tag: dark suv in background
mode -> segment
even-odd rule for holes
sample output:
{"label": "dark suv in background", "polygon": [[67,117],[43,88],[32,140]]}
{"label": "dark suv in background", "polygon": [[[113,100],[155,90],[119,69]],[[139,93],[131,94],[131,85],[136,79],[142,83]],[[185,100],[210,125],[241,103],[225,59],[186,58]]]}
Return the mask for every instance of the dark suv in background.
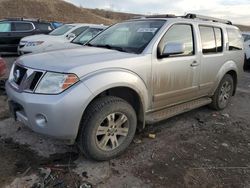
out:
{"label": "dark suv in background", "polygon": [[0,53],[3,52],[17,52],[17,48],[21,38],[32,35],[37,34],[47,34],[53,30],[55,29],[55,28],[52,23],[46,21],[42,21],[38,19],[31,19],[15,18],[13,19],[8,19],[0,20]]}

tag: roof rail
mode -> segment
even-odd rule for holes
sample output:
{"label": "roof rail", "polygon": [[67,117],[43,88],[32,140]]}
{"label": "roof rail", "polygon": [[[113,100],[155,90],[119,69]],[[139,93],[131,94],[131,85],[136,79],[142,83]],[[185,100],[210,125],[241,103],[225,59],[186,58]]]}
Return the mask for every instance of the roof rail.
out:
{"label": "roof rail", "polygon": [[132,19],[138,19],[153,18],[177,18],[177,16],[173,14],[158,14],[160,15],[156,14],[158,15],[146,15],[136,16]]}
{"label": "roof rail", "polygon": [[176,18],[177,16],[173,14],[160,14],[158,15],[154,15],[144,16],[147,18]]}
{"label": "roof rail", "polygon": [[29,18],[17,17],[13,17],[11,18],[6,18],[3,20],[12,21],[32,21],[37,22],[44,21],[38,18]]}
{"label": "roof rail", "polygon": [[217,18],[206,16],[204,16],[202,15],[189,13],[185,15],[184,18],[191,19],[198,19],[206,21],[210,21],[215,22],[222,23],[230,25],[232,25],[232,22],[231,21]]}

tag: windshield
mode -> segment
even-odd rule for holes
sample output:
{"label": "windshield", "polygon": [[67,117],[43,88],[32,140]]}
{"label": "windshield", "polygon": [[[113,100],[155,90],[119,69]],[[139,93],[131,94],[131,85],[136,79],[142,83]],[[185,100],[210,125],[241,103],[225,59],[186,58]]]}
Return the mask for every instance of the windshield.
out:
{"label": "windshield", "polygon": [[94,37],[100,32],[104,29],[98,28],[89,28],[86,30],[73,40],[72,43],[83,45],[85,44]]}
{"label": "windshield", "polygon": [[100,34],[92,40],[87,44],[88,46],[101,47],[117,50],[130,53],[138,53],[136,54],[142,53],[142,52],[164,24],[167,21],[163,20],[151,20],[143,21],[139,20],[141,21],[133,21],[115,24]]}
{"label": "windshield", "polygon": [[49,33],[49,35],[57,36],[62,35],[63,35],[76,26],[70,25],[64,25],[56,29]]}

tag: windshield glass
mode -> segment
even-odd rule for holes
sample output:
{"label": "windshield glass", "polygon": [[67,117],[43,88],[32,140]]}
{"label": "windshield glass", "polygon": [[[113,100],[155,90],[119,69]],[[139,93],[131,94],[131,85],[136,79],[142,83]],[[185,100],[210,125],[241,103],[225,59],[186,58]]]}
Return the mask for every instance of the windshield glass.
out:
{"label": "windshield glass", "polygon": [[92,40],[87,44],[88,46],[101,47],[117,50],[130,53],[138,53],[136,54],[142,53],[142,52],[164,24],[167,21],[163,20],[149,20],[143,21],[139,20],[141,21],[132,21],[121,23],[116,24],[112,26],[100,34]]}
{"label": "windshield glass", "polygon": [[50,33],[48,34],[51,35],[56,36],[63,35],[76,26],[70,25],[64,25],[56,29]]}
{"label": "windshield glass", "polygon": [[94,37],[100,32],[104,29],[98,28],[89,28],[86,30],[77,37],[72,41],[73,43],[83,45],[85,44]]}

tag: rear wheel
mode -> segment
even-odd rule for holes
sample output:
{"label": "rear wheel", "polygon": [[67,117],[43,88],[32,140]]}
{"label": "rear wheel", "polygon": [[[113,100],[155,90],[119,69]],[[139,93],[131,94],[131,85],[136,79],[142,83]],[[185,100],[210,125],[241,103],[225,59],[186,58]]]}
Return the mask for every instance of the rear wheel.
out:
{"label": "rear wheel", "polygon": [[115,97],[108,96],[97,99],[91,103],[87,110],[85,115],[84,115],[78,139],[78,145],[81,151],[89,158],[100,161],[107,160],[111,159],[121,154],[128,146],[131,142],[135,134],[137,121],[136,114],[132,106],[122,99]]}
{"label": "rear wheel", "polygon": [[221,110],[225,109],[230,101],[231,98],[233,94],[234,86],[234,82],[232,76],[228,74],[226,74],[221,81],[213,97],[212,98],[212,102],[209,106],[216,110]]}

